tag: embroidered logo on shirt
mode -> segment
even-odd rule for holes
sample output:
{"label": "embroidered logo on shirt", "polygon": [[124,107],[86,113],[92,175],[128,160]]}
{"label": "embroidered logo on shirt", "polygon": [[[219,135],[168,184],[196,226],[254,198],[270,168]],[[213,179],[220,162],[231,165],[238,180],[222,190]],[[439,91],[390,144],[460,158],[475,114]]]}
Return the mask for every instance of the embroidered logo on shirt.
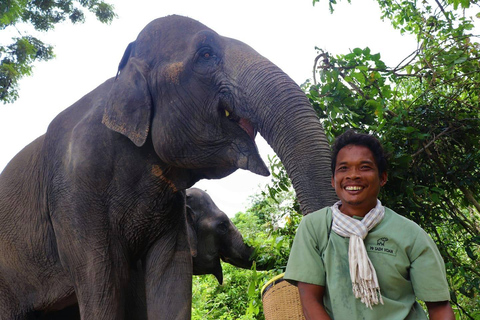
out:
{"label": "embroidered logo on shirt", "polygon": [[388,238],[384,237],[380,238],[377,241],[377,245],[381,246],[385,246],[385,242],[389,240]]}
{"label": "embroidered logo on shirt", "polygon": [[394,245],[389,245],[388,243],[389,239],[385,237],[384,237],[377,239],[376,242],[366,244],[366,249],[368,252],[383,253],[388,254],[394,256],[396,256],[396,249]]}

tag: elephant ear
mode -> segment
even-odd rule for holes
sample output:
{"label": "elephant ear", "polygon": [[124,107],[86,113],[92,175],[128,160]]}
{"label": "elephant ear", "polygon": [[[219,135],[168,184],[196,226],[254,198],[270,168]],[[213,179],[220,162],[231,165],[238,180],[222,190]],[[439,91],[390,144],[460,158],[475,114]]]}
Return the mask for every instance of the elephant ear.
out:
{"label": "elephant ear", "polygon": [[148,88],[147,77],[149,69],[146,63],[134,57],[130,57],[134,45],[130,44],[125,53],[119,65],[119,73],[116,78],[109,93],[102,121],[108,128],[126,136],[137,146],[142,146],[145,142],[149,132],[152,104],[152,100],[150,92]]}
{"label": "elephant ear", "polygon": [[197,233],[195,229],[195,213],[191,207],[187,205],[186,204],[187,231],[188,239],[190,247],[190,249],[192,257],[196,257],[197,255],[197,248],[198,242]]}
{"label": "elephant ear", "polygon": [[116,78],[117,80],[119,73],[123,70],[127,63],[130,57],[135,50],[136,45],[135,41],[130,43],[129,43],[119,64],[117,73]]}

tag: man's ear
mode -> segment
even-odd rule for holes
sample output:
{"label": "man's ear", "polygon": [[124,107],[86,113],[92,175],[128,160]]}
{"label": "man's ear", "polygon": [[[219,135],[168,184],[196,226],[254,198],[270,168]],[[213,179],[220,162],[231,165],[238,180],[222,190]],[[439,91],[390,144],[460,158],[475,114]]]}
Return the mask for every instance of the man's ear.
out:
{"label": "man's ear", "polygon": [[380,175],[380,186],[383,187],[386,183],[388,180],[388,175],[386,171],[384,172]]}
{"label": "man's ear", "polygon": [[335,189],[335,184],[334,175],[332,175],[331,180],[331,184],[334,189]]}
{"label": "man's ear", "polygon": [[186,212],[187,228],[188,242],[189,240],[190,249],[192,257],[196,257],[197,255],[197,251],[198,241],[197,234],[195,228],[195,213],[191,208],[190,206],[186,205]]}

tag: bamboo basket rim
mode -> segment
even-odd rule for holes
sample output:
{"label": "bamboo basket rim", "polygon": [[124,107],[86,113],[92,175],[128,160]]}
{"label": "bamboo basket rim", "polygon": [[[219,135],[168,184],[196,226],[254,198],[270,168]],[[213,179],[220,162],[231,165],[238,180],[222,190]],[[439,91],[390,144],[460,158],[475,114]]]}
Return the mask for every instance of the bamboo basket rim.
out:
{"label": "bamboo basket rim", "polygon": [[274,277],[264,284],[261,290],[261,294],[263,298],[264,293],[272,286],[279,282],[284,281],[286,281],[283,277],[285,273],[282,273]]}

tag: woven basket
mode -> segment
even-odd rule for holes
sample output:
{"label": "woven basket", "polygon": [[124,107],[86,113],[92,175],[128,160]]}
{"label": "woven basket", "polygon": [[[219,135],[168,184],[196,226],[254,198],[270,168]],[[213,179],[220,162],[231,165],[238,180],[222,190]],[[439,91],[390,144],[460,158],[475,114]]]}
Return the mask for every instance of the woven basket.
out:
{"label": "woven basket", "polygon": [[265,320],[285,320],[289,319],[296,320],[305,320],[302,310],[298,288],[282,278],[284,274],[280,274],[272,279],[264,285],[261,291],[262,295],[262,300],[264,311]]}

